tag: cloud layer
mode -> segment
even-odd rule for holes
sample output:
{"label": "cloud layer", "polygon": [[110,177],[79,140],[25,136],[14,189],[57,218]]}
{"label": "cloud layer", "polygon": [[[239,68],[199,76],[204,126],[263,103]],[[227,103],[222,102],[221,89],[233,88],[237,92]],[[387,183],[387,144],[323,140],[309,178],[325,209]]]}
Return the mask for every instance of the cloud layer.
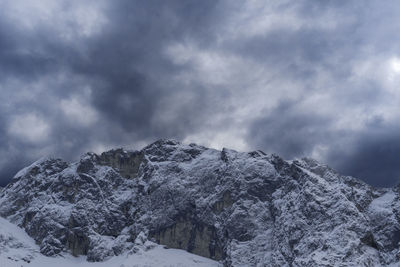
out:
{"label": "cloud layer", "polygon": [[288,158],[311,156],[329,164],[346,174],[358,177],[374,185],[389,186],[399,182],[400,129],[396,124],[399,118],[400,42],[397,29],[400,6],[396,1],[279,1],[264,1],[254,0],[241,2],[223,1],[51,1],[29,2],[18,0],[0,2],[0,183],[5,184],[19,168],[42,156],[51,155],[73,160],[86,151],[98,152],[116,146],[138,148],[158,138],[174,138],[186,142],[195,142],[218,148],[229,147],[241,150],[261,149]]}

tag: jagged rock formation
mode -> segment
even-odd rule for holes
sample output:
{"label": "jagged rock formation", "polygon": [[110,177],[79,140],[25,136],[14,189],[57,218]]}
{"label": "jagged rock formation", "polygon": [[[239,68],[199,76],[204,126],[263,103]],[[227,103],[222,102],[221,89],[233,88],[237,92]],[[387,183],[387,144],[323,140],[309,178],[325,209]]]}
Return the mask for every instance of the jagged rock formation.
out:
{"label": "jagged rock formation", "polygon": [[67,250],[76,255],[86,254],[89,261],[100,261],[133,249],[138,236],[149,239],[173,248],[180,248],[199,255],[222,261],[226,266],[333,266],[341,264],[345,266],[376,266],[400,263],[399,243],[400,239],[400,188],[384,189],[374,188],[354,178],[342,176],[328,167],[310,159],[286,161],[275,155],[268,155],[260,151],[242,153],[227,149],[219,151],[192,144],[186,145],[170,140],[160,140],[139,151],[131,152],[120,149],[109,151],[99,155],[88,153],[78,162],[70,164],[58,159],[43,159],[20,171],[0,194],[0,215],[23,228],[40,246],[41,252],[46,255],[55,255]]}
{"label": "jagged rock formation", "polygon": [[131,250],[118,256],[112,257],[106,261],[93,263],[82,260],[84,257],[77,259],[66,251],[54,257],[48,257],[40,253],[40,248],[21,228],[0,217],[0,266],[5,267],[51,267],[60,266],[68,267],[72,266],[81,267],[150,267],[166,266],[171,267],[180,267],[184,266],[197,267],[221,267],[221,264],[216,261],[189,253],[183,250],[177,249],[167,249],[163,246],[147,240],[143,234],[139,235],[135,241],[134,249]]}

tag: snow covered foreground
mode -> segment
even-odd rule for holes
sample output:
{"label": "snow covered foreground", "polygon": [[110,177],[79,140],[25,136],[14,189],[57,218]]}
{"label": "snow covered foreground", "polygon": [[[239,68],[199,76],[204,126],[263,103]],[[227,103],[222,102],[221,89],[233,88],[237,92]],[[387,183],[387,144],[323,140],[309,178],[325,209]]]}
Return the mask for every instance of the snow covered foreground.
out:
{"label": "snow covered foreground", "polygon": [[46,257],[39,252],[39,246],[36,245],[33,239],[26,234],[24,230],[0,217],[0,267],[68,267],[72,266],[81,267],[135,267],[166,266],[170,267],[175,266],[197,266],[201,267],[210,266],[221,266],[218,262],[186,252],[187,251],[176,249],[166,249],[162,246],[148,242],[141,247],[136,249],[134,253],[128,253],[115,257],[103,262],[87,262],[85,256],[75,257],[67,253],[54,257]]}

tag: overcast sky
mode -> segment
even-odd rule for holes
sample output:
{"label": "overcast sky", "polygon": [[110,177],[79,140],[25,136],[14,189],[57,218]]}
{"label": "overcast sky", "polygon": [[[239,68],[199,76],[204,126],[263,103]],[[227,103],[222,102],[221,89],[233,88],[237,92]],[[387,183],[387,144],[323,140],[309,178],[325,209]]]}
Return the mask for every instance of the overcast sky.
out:
{"label": "overcast sky", "polygon": [[300,1],[214,1],[141,1],[1,0],[0,8],[0,184],[4,184],[22,167],[43,156],[53,156],[73,160],[88,151],[100,152],[115,147],[138,149],[159,138],[172,138],[187,143],[193,142],[215,148],[227,147],[242,151],[260,149],[289,159],[308,156],[330,165],[344,174],[352,175],[376,186],[391,186],[400,182],[400,1],[388,1]]}

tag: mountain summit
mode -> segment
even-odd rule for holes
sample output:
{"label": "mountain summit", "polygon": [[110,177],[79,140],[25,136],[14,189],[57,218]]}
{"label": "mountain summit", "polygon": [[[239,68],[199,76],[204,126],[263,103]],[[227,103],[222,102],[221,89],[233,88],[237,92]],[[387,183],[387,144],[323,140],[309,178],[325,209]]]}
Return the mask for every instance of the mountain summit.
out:
{"label": "mountain summit", "polygon": [[[59,159],[43,158],[17,173],[10,183],[0,193],[0,216],[22,228],[39,246],[40,254],[57,257],[69,253],[75,256],[85,255],[88,261],[102,262],[122,255],[137,253],[143,246],[150,250],[158,244],[168,248],[181,249],[216,261],[226,266],[386,266],[400,264],[400,188],[374,188],[355,178],[340,175],[329,167],[309,158],[290,161],[259,151],[245,153],[227,149],[220,151],[193,144],[187,145],[171,140],[160,140],[138,151],[112,150],[101,154],[87,153],[78,162],[68,163]],[[0,257],[11,247],[0,230]],[[16,261],[21,260],[17,257],[11,258]]]}

